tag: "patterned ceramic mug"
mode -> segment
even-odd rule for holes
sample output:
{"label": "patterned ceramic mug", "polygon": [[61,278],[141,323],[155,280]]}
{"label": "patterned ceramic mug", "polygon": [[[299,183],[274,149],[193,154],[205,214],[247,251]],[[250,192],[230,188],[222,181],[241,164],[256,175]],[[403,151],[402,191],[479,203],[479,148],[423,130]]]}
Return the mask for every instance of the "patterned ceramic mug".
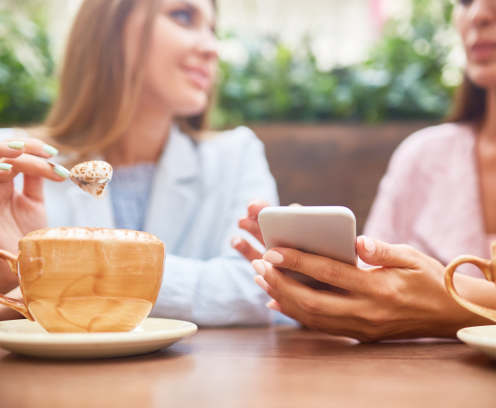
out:
{"label": "patterned ceramic mug", "polygon": [[18,311],[31,320],[35,320],[49,332],[107,332],[132,331],[147,317],[157,298],[162,281],[165,252],[165,246],[156,236],[138,231],[85,228],[56,228],[34,231],[19,241],[19,256],[0,250],[0,255],[10,266],[14,274],[18,275],[23,299],[19,301],[0,295],[0,303]]}
{"label": "patterned ceramic mug", "polygon": [[445,283],[448,291],[455,301],[463,307],[473,312],[496,322],[496,311],[476,304],[460,297],[455,288],[453,282],[453,276],[457,267],[463,264],[470,263],[478,267],[483,273],[486,279],[491,282],[496,283],[496,240],[491,246],[492,259],[488,260],[482,259],[474,256],[468,255],[461,256],[455,259],[446,267],[445,276]]}

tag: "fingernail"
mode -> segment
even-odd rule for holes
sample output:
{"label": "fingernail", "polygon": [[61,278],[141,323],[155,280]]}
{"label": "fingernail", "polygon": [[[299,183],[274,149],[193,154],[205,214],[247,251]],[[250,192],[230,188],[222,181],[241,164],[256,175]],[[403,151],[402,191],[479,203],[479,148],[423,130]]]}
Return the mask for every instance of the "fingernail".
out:
{"label": "fingernail", "polygon": [[25,142],[17,141],[11,141],[13,142],[9,142],[7,145],[9,148],[17,150],[20,150],[25,147],[26,143]]}
{"label": "fingernail", "polygon": [[268,262],[274,264],[281,264],[284,260],[283,255],[278,252],[274,251],[269,251],[264,254],[263,259]]}
{"label": "fingernail", "polygon": [[280,312],[282,311],[278,304],[273,300],[272,300],[268,302],[267,301],[266,307],[272,310],[274,310]]}
{"label": "fingernail", "polygon": [[43,150],[48,154],[51,156],[55,156],[59,153],[57,149],[47,144],[46,143],[43,147]]}
{"label": "fingernail", "polygon": [[54,170],[55,174],[62,178],[66,179],[69,177],[70,173],[67,169],[60,165],[56,165],[55,167],[54,165]]}
{"label": "fingernail", "polygon": [[5,163],[0,163],[0,170],[5,171],[10,171],[12,169],[13,165]]}
{"label": "fingernail", "polygon": [[[255,199],[253,199],[248,202],[247,206],[248,210],[251,206],[259,203],[259,200]],[[258,218],[258,214],[256,215],[248,214],[248,218],[255,220],[259,219]]]}
{"label": "fingernail", "polygon": [[258,275],[254,278],[254,280],[266,293],[269,289],[269,286],[262,276]]}
{"label": "fingernail", "polygon": [[234,248],[235,247],[241,243],[242,241],[240,237],[235,237],[231,240],[231,244]]}
{"label": "fingernail", "polygon": [[374,241],[368,237],[363,235],[362,237],[363,239],[365,251],[371,254],[375,253],[376,249],[376,245]]}
{"label": "fingernail", "polygon": [[251,262],[253,267],[259,275],[264,276],[266,271],[265,268],[265,266],[262,261],[258,260],[255,260]]}
{"label": "fingernail", "polygon": [[260,201],[256,199],[252,199],[250,200],[249,200],[247,204],[247,208],[248,208],[253,205],[259,202]]}

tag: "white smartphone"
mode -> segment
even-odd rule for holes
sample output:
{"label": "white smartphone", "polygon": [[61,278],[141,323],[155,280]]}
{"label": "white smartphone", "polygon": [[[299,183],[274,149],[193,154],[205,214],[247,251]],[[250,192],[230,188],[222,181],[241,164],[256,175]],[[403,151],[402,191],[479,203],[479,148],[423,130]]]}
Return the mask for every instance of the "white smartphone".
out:
{"label": "white smartphone", "polygon": [[[356,241],[356,219],[352,211],[346,207],[334,206],[307,207],[301,206],[290,206],[288,207],[266,207],[260,213],[258,219],[267,250],[277,247],[283,247],[297,249],[309,253],[326,257],[352,265],[357,265]],[[288,275],[314,288],[336,291],[331,287],[305,275],[298,273],[292,272]]]}

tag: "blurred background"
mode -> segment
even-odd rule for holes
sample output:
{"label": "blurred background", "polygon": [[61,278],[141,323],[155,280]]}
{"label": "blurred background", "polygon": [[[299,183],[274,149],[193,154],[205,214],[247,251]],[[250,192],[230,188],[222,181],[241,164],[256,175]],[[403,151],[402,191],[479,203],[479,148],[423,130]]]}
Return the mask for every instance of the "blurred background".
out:
{"label": "blurred background", "polygon": [[[212,127],[220,129],[242,125],[250,126],[265,143],[271,169],[278,183],[282,204],[297,202],[304,205],[346,205],[355,212],[360,232],[391,154],[403,139],[420,128],[440,122],[449,111],[453,92],[461,80],[464,54],[451,21],[453,0],[218,0],[218,32],[220,40],[220,66],[217,106],[212,115]],[[56,66],[61,57],[66,36],[81,0],[0,0],[0,127],[42,122],[56,93]]]}

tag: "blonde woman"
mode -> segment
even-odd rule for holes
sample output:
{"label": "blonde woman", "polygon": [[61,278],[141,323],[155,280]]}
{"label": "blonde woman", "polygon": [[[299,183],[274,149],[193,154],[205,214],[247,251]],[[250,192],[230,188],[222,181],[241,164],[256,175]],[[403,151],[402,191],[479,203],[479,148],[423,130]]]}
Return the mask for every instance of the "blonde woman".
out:
{"label": "blonde woman", "polygon": [[[151,315],[189,320],[204,325],[267,324],[271,316],[265,307],[266,294],[252,284],[254,273],[250,265],[229,246],[230,237],[240,233],[237,223],[250,197],[262,197],[274,204],[278,203],[276,188],[265,158],[263,145],[249,129],[242,127],[213,136],[205,133],[204,129],[214,84],[217,61],[217,41],[215,35],[215,3],[211,0],[85,0],[82,5],[71,32],[61,73],[59,96],[43,126],[27,130],[31,138],[22,138],[25,130],[2,129],[0,135],[0,248],[15,251],[19,239],[29,231],[47,226],[84,226],[134,229],[154,233],[166,244],[167,254],[163,286]],[[115,168],[108,198],[99,202],[68,181],[64,168],[51,166],[43,159],[55,155],[58,149],[67,165],[87,159],[103,158]],[[5,265],[0,263],[0,281],[2,294],[11,290],[18,284]],[[24,189],[15,189],[13,179],[20,172],[24,173]],[[47,182],[43,188],[43,177],[60,183]]]}

